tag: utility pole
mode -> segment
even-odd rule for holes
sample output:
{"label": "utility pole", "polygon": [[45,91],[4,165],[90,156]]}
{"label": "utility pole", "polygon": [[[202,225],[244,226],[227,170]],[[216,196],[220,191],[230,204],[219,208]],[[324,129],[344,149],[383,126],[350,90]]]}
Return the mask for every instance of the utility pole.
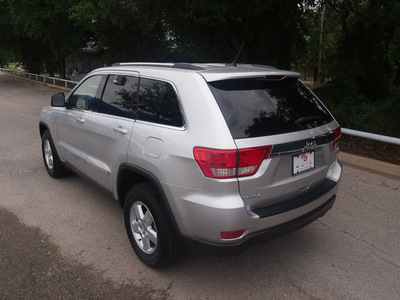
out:
{"label": "utility pole", "polygon": [[321,10],[322,8],[321,15],[320,31],[319,48],[318,62],[317,77],[317,82],[316,82],[318,85],[322,83],[321,76],[321,68],[322,54],[323,36],[324,18],[325,11],[325,7],[321,2]]}

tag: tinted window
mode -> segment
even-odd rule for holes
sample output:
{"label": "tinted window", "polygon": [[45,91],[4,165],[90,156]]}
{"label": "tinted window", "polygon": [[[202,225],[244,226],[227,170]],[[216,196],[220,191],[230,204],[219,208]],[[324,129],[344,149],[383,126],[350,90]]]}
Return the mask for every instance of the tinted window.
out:
{"label": "tinted window", "polygon": [[210,88],[221,110],[233,137],[236,138],[257,137],[270,135],[287,133],[317,127],[333,121],[331,116],[316,97],[296,78],[286,78],[283,80],[268,80],[265,78],[254,78],[250,79],[240,79],[219,81],[209,83]]}
{"label": "tinted window", "polygon": [[138,119],[150,122],[174,126],[182,127],[184,123],[182,117],[178,99],[174,89],[170,83],[150,79],[142,78],[140,80],[138,110]]}
{"label": "tinted window", "polygon": [[80,109],[85,110],[97,110],[100,100],[96,97],[96,93],[100,83],[102,77],[101,75],[97,75],[88,78],[76,89],[69,99],[69,103],[68,107]]}
{"label": "tinted window", "polygon": [[99,112],[117,116],[125,117],[130,118],[136,116],[131,112],[136,112],[136,109],[132,109],[132,105],[137,94],[138,82],[138,77],[118,75],[110,75],[107,81],[107,83],[102,97],[102,101],[99,110]]}

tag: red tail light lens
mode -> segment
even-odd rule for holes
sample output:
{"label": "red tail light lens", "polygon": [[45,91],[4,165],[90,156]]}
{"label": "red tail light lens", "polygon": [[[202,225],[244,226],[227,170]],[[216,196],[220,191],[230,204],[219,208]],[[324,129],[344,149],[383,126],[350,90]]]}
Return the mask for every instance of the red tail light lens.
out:
{"label": "red tail light lens", "polygon": [[339,142],[341,137],[341,127],[339,126],[338,128],[333,131],[334,136],[333,147],[335,151],[339,146]]}
{"label": "red tail light lens", "polygon": [[229,178],[250,176],[256,173],[264,159],[268,158],[272,149],[272,146],[265,146],[267,147],[262,147],[239,150],[220,150],[198,147],[194,148],[194,156],[196,161],[202,170],[205,176],[212,178]]}
{"label": "red tail light lens", "polygon": [[230,231],[226,232],[221,232],[221,238],[224,239],[233,239],[241,237],[245,231],[245,229],[241,229],[243,230]]}
{"label": "red tail light lens", "polygon": [[196,160],[203,172],[205,176],[215,178],[231,178],[236,176],[237,154],[237,150],[226,150],[228,151],[210,149],[204,148],[197,148],[197,146],[194,150],[194,155]]}
{"label": "red tail light lens", "polygon": [[259,168],[263,160],[269,157],[272,147],[268,146],[269,147],[264,147],[248,149],[239,150],[239,163],[237,176],[240,177],[246,176],[250,176],[255,174]]}

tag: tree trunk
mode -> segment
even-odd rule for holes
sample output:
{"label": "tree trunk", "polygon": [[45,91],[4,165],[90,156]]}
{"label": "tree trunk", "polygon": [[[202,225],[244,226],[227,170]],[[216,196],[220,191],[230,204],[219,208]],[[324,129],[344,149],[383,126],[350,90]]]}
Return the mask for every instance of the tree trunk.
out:
{"label": "tree trunk", "polygon": [[318,67],[315,66],[313,72],[314,77],[313,75],[314,78],[314,84],[317,84],[318,80]]}
{"label": "tree trunk", "polygon": [[66,69],[65,58],[64,60],[60,60],[58,64],[59,78],[64,79],[66,79]]}
{"label": "tree trunk", "polygon": [[322,3],[321,5],[322,7],[321,15],[320,32],[319,48],[318,63],[318,67],[316,76],[317,81],[313,83],[315,83],[318,85],[322,83],[321,76],[321,69],[322,55],[323,37],[324,18],[325,11],[325,7]]}

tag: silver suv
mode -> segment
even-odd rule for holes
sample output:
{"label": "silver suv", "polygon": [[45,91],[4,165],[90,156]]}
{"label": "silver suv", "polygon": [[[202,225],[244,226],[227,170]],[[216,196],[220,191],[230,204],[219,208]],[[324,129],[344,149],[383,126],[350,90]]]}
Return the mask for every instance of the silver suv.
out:
{"label": "silver suv", "polygon": [[189,241],[223,252],[240,251],[253,242],[274,237],[306,225],[326,213],[333,206],[342,169],[337,160],[341,131],[338,123],[316,96],[299,80],[300,74],[260,65],[122,63],[90,72],[65,98],[63,93],[53,95],[50,107],[45,107],[41,113],[40,126],[44,162],[49,175],[56,178],[71,170],[88,179],[115,197],[124,209],[126,230],[134,251],[145,264],[157,268],[169,263],[176,257],[183,241]]}

